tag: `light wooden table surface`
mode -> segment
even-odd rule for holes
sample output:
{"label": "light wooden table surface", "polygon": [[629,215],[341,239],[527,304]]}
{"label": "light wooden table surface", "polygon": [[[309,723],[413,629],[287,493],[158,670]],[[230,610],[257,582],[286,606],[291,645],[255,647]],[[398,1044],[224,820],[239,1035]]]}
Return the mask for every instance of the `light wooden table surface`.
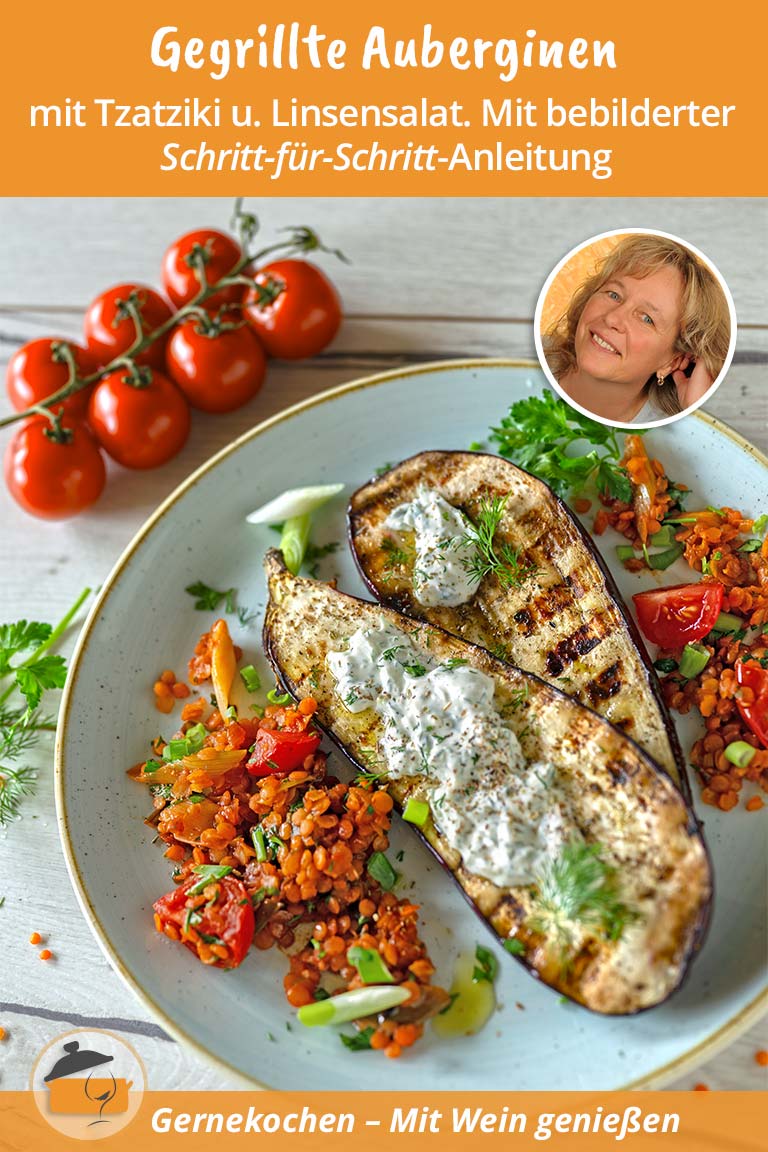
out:
{"label": "light wooden table surface", "polygon": [[[248,408],[220,417],[195,416],[191,439],[182,455],[160,470],[138,474],[112,468],[108,487],[96,510],[73,521],[57,524],[30,520],[0,491],[2,620],[59,618],[85,585],[98,586],[142,522],[188,473],[241,432],[291,403],[359,376],[413,362],[464,356],[534,357],[532,318],[538,291],[553,265],[575,244],[604,229],[639,226],[674,232],[705,251],[717,264],[731,287],[739,320],[738,350],[728,378],[707,408],[768,452],[768,313],[765,270],[768,260],[768,213],[765,202],[749,200],[276,200],[257,203],[268,240],[281,224],[304,223],[315,226],[330,245],[342,247],[353,262],[349,266],[321,258],[340,289],[348,316],[334,345],[316,361],[271,365],[263,392]],[[0,836],[0,931],[4,944],[0,1023],[9,1033],[0,1048],[0,1089],[24,1087],[34,1058],[46,1041],[73,1026],[101,1026],[120,1032],[135,1044],[147,1065],[152,1088],[209,1088],[239,1085],[168,1038],[110,969],[79,910],[66,871],[56,829],[50,747],[40,750],[38,794],[24,805],[23,817]],[[174,236],[196,226],[228,226],[229,201],[183,200],[0,200],[3,252],[0,268],[0,366],[26,340],[43,335],[78,335],[85,305],[100,290],[121,280],[157,282],[160,257]],[[768,1047],[765,1020],[711,1060],[669,1087],[761,1088],[766,1078],[753,1059],[756,1049]],[[41,964],[27,938],[33,929],[47,932],[56,961]],[[8,408],[3,389],[0,412]]]}

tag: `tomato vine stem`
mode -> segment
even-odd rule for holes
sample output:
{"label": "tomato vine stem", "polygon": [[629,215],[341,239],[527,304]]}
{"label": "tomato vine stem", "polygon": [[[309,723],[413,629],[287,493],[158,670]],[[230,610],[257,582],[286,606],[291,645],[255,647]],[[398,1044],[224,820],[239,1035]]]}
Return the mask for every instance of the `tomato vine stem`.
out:
{"label": "tomato vine stem", "polygon": [[194,297],[151,332],[145,332],[138,301],[131,292],[126,300],[118,302],[123,316],[132,319],[137,335],[127,351],[87,376],[79,376],[71,345],[62,341],[52,342],[52,353],[55,359],[68,365],[69,377],[65,385],[41,401],[20,412],[15,412],[0,419],[0,429],[37,414],[45,416],[51,423],[50,436],[64,443],[72,435],[61,425],[61,414],[52,414],[51,408],[122,367],[129,367],[136,387],[142,386],[134,360],[156,341],[190,316],[198,316],[206,300],[226,287],[244,285],[257,291],[257,305],[265,305],[274,301],[284,289],[277,280],[266,286],[257,285],[246,273],[275,252],[283,251],[287,257],[315,250],[327,252],[347,260],[339,250],[326,248],[314,231],[304,226],[288,226],[290,236],[251,254],[249,248],[259,228],[257,217],[241,210],[242,198],[236,201],[233,220],[243,248],[243,255],[227,274],[212,283],[208,281],[205,269],[207,261],[203,250],[194,254],[191,264],[200,282],[200,289]]}

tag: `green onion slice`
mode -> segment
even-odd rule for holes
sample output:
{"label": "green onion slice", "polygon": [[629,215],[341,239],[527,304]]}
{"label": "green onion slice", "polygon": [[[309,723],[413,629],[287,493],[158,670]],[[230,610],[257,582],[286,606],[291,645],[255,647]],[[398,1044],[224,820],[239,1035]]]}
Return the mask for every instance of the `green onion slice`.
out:
{"label": "green onion slice", "polygon": [[664,523],[659,531],[649,537],[649,544],[655,548],[666,548],[676,543],[673,526],[669,523]]}
{"label": "green onion slice", "polygon": [[196,895],[202,892],[207,885],[224,877],[232,872],[232,867],[224,865],[195,865],[192,870],[193,872],[201,877],[199,881],[188,890],[187,895]]}
{"label": "green onion slice", "polygon": [[298,1020],[303,1024],[311,1027],[347,1023],[370,1015],[374,1015],[400,1005],[409,999],[410,992],[401,985],[393,985],[372,986],[357,989],[305,1005],[298,1009]]}
{"label": "green onion slice", "polygon": [[671,547],[661,552],[650,554],[647,557],[649,567],[653,570],[666,570],[673,563],[683,555],[684,547],[683,543],[676,543]]}
{"label": "green onion slice", "polygon": [[347,957],[350,963],[357,969],[361,979],[365,985],[380,984],[389,984],[394,983],[394,978],[377,950],[356,945],[347,949]]}
{"label": "green onion slice", "polygon": [[621,562],[635,558],[636,554],[634,548],[630,545],[620,545],[616,547],[617,559]]}
{"label": "green onion slice", "polygon": [[289,705],[292,701],[292,696],[288,693],[280,694],[277,688],[273,688],[267,694],[267,699],[269,703],[284,706]]}
{"label": "green onion slice", "polygon": [[260,825],[256,825],[251,830],[251,838],[256,854],[256,859],[258,863],[267,862],[267,852],[264,832]]}
{"label": "green onion slice", "polygon": [[743,768],[747,768],[755,754],[756,750],[753,746],[744,741],[736,741],[729,744],[724,751],[725,758],[731,763],[738,767]]}
{"label": "green onion slice", "polygon": [[709,662],[711,654],[707,648],[698,643],[691,643],[686,645],[683,650],[679,664],[679,674],[687,679],[692,679],[705,669]]}
{"label": "green onion slice", "polygon": [[424,827],[429,819],[430,809],[428,803],[411,798],[409,798],[402,813],[403,819],[407,822],[411,823],[418,827]]}
{"label": "green onion slice", "polygon": [[257,691],[261,688],[261,681],[258,672],[252,664],[240,669],[240,675],[246,689],[249,693],[253,693]]}
{"label": "green onion slice", "polygon": [[246,521],[252,524],[268,524],[281,523],[290,519],[310,514],[344,489],[344,483],[320,485],[288,490],[248,515]]}
{"label": "green onion slice", "polygon": [[509,938],[503,941],[503,946],[506,951],[513,955],[525,955],[526,949],[522,941],[516,938]]}
{"label": "green onion slice", "polygon": [[377,851],[372,854],[367,864],[367,871],[370,876],[379,883],[384,890],[391,890],[394,886],[397,880],[397,874],[387,857],[383,852]]}
{"label": "green onion slice", "polygon": [[713,631],[725,633],[741,631],[745,625],[745,621],[740,617],[727,612],[720,612],[713,626]]}

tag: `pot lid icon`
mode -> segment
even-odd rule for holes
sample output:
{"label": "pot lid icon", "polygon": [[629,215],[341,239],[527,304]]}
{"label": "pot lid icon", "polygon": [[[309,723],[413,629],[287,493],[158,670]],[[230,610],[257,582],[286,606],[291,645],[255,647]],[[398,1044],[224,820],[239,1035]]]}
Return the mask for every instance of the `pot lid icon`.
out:
{"label": "pot lid icon", "polygon": [[59,1059],[44,1079],[45,1083],[79,1072],[97,1067],[114,1059],[113,1055],[106,1055],[86,1049],[80,1050],[78,1041],[72,1041],[63,1045],[64,1051],[68,1054]]}

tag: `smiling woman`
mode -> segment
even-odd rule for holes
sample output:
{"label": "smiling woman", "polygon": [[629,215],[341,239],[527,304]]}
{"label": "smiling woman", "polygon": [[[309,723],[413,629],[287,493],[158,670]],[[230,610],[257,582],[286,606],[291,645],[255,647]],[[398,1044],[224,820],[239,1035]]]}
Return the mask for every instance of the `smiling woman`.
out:
{"label": "smiling woman", "polygon": [[[710,266],[674,238],[652,233],[622,235],[602,256],[592,274],[583,278],[562,312],[547,324],[541,341],[545,363],[563,397],[604,422],[646,424],[680,415],[703,400],[725,368],[731,342],[731,319],[725,290]],[[594,247],[589,243],[578,256],[594,257]],[[560,269],[545,293],[555,288]]]}

